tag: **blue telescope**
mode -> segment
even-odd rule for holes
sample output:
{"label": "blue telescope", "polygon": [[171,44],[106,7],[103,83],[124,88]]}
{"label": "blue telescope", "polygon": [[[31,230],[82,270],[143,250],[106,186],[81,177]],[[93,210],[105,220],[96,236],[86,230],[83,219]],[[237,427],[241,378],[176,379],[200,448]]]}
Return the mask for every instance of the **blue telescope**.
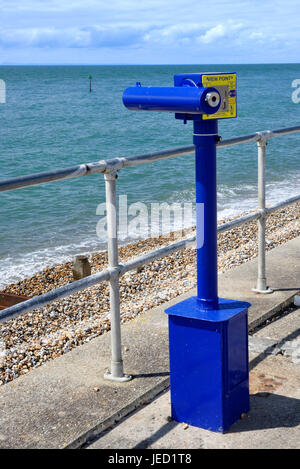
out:
{"label": "blue telescope", "polygon": [[210,87],[199,87],[194,83],[187,79],[182,86],[168,87],[147,87],[141,86],[139,81],[135,87],[130,87],[125,90],[123,94],[123,102],[126,107],[131,110],[141,110],[167,112],[196,115],[203,114],[213,114],[217,112],[220,107],[221,101],[221,97],[216,88]]}
{"label": "blue telescope", "polygon": [[193,140],[195,149],[197,240],[197,296],[193,296],[166,309],[169,319],[169,342],[171,397],[172,418],[177,421],[219,432],[224,432],[245,413],[249,410],[248,331],[248,311],[249,303],[218,297],[217,256],[217,191],[216,150],[217,142],[221,139],[218,135],[218,119],[236,118],[236,73],[208,73],[206,74],[179,74],[174,76],[174,87],[143,87],[138,81],[137,86],[125,89],[123,96],[123,104],[130,110],[158,111],[176,113],[174,118],[193,121]]}

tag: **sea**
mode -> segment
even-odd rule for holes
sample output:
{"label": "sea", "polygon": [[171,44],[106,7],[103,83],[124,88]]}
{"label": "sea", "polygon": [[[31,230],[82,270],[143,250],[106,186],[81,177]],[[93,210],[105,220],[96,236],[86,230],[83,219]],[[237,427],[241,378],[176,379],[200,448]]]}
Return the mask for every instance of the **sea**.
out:
{"label": "sea", "polygon": [[[219,133],[223,139],[250,134],[258,131],[295,126],[300,124],[300,103],[293,102],[292,95],[300,78],[300,64],[228,65],[57,66],[0,66],[0,79],[6,82],[6,104],[0,104],[0,179],[36,173],[104,159],[155,152],[192,144],[192,122],[185,125],[168,113],[128,111],[122,104],[122,94],[124,89],[139,82],[145,86],[173,86],[173,76],[178,73],[237,72],[238,118],[219,121]],[[29,276],[45,268],[71,259],[78,254],[87,254],[105,249],[105,236],[100,236],[97,227],[100,217],[97,207],[105,201],[104,175],[97,174],[21,189],[0,194],[0,288]],[[171,159],[124,169],[120,173],[118,179],[118,196],[126,196],[128,207],[150,206],[159,203],[192,204],[195,198],[194,177],[194,154],[189,154]],[[257,207],[257,145],[253,142],[218,150],[218,218],[223,219]],[[269,140],[267,151],[267,203],[271,204],[300,193],[300,133]],[[193,225],[193,216],[185,221],[186,225]],[[120,239],[122,243],[135,241],[127,237]],[[89,89],[89,75],[92,75],[92,93]]]}

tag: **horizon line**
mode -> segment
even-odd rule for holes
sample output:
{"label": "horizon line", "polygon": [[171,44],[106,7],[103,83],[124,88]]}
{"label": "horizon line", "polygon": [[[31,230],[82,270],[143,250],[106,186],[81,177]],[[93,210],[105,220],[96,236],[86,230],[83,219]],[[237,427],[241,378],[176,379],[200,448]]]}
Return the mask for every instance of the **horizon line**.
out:
{"label": "horizon line", "polygon": [[47,63],[43,64],[35,63],[6,63],[0,64],[0,67],[13,66],[76,66],[212,66],[217,65],[222,66],[235,65],[300,65],[300,62],[255,62],[229,63],[231,62],[223,63],[219,63],[168,63],[164,64],[158,63],[105,63],[101,64],[93,63]]}

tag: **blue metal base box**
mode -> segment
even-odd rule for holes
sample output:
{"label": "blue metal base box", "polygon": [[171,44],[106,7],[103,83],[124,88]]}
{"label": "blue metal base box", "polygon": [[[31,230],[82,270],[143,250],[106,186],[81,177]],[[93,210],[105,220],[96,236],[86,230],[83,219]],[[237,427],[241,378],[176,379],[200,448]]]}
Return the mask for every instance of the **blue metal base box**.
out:
{"label": "blue metal base box", "polygon": [[224,432],[245,413],[249,410],[248,329],[248,311],[249,303],[219,298],[217,308],[209,310],[203,308],[197,297],[192,297],[167,309],[166,312],[169,316],[169,334],[171,396],[172,418],[176,421],[218,432]]}

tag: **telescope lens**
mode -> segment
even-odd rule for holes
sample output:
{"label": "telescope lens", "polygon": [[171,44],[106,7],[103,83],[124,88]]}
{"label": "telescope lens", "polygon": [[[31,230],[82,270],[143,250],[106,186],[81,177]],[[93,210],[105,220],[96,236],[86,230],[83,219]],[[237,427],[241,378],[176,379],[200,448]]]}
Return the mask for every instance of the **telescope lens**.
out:
{"label": "telescope lens", "polygon": [[220,101],[220,95],[216,92],[210,92],[206,94],[205,100],[210,107],[216,107],[219,105]]}

